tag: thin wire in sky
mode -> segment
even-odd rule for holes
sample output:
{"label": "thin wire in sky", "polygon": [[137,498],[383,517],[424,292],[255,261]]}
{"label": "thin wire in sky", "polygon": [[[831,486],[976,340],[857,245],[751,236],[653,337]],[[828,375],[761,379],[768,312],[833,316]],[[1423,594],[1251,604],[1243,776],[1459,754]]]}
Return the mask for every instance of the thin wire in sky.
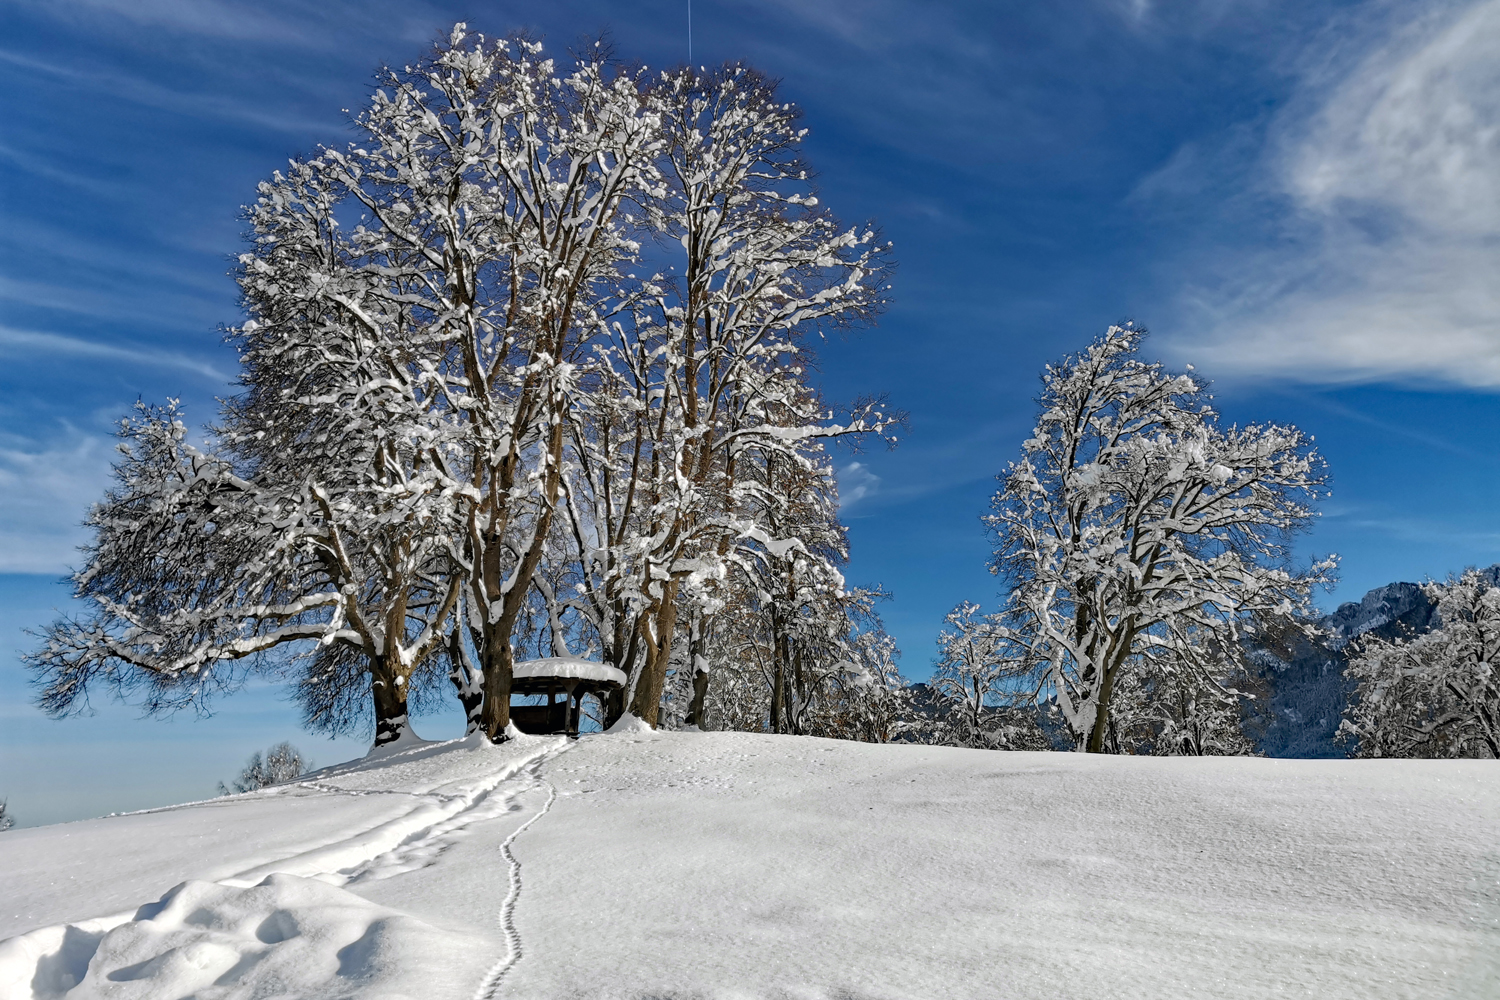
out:
{"label": "thin wire in sky", "polygon": [[688,45],[689,63],[692,63],[692,35],[691,0],[687,0],[687,19]]}

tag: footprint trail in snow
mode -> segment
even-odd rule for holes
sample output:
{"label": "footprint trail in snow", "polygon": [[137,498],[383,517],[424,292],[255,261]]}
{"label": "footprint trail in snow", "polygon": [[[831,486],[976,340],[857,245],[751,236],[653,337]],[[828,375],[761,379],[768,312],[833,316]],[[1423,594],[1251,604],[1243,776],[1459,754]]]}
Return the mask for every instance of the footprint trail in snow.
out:
{"label": "footprint trail in snow", "polygon": [[521,892],[521,866],[512,849],[513,842],[534,823],[548,813],[556,799],[556,787],[541,774],[542,766],[557,753],[552,753],[540,758],[527,769],[535,783],[532,787],[545,786],[546,800],[533,816],[506,837],[501,846],[501,852],[508,866],[508,891],[499,913],[499,923],[506,940],[506,953],[488,973],[475,994],[475,1000],[495,1000],[505,975],[523,957],[519,931],[514,922],[514,911]]}
{"label": "footprint trail in snow", "polygon": [[498,915],[507,951],[484,978],[480,995],[492,996],[505,972],[520,956],[520,940],[510,916],[520,891],[519,865],[510,851],[511,841],[550,809],[553,792],[540,774],[541,764],[567,749],[566,740],[530,738],[498,749],[474,743],[470,753],[453,754],[454,744],[422,745],[316,773],[311,778],[251,795],[410,799],[410,805],[353,830],[295,847],[274,860],[259,859],[227,878],[183,881],[159,900],[123,913],[34,930],[0,942],[0,1000],[85,1000],[92,997],[210,996],[220,1000],[259,997],[267,988],[304,997],[347,996],[371,990],[383,996],[431,996],[434,985],[487,949],[481,938],[453,933],[341,888],[385,879],[431,865],[475,824],[498,819],[521,807],[517,800],[545,786],[549,795],[539,811],[507,837],[501,849],[509,869],[509,891]]}

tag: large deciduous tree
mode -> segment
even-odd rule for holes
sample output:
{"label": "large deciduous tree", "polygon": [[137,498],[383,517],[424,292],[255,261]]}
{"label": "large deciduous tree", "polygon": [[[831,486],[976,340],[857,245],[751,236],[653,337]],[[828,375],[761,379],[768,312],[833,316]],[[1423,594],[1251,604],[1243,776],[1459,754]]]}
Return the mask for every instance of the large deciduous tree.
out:
{"label": "large deciduous tree", "polygon": [[513,634],[548,539],[560,494],[568,432],[586,403],[590,344],[622,297],[620,268],[638,249],[620,219],[624,206],[644,200],[653,189],[660,125],[646,107],[637,75],[614,73],[597,46],[561,76],[537,43],[470,36],[460,26],[432,58],[387,75],[370,108],[357,119],[368,140],[317,160],[358,222],[350,238],[361,247],[360,267],[407,324],[432,395],[433,464],[446,474],[461,526],[448,543],[484,685],[479,725],[494,739],[506,731],[513,664]]}
{"label": "large deciduous tree", "polygon": [[723,601],[718,591],[736,545],[768,528],[744,497],[757,489],[751,467],[812,467],[811,450],[823,439],[881,432],[891,420],[878,404],[859,405],[844,423],[835,422],[808,385],[807,337],[816,331],[866,321],[883,306],[888,248],[870,228],[843,228],[817,204],[798,153],[803,134],[795,107],[776,100],[774,84],[742,67],[733,66],[705,75],[687,69],[661,75],[646,93],[648,110],[662,130],[654,192],[643,202],[641,278],[598,345],[599,379],[585,420],[574,425],[576,473],[564,483],[585,600],[577,605],[596,627],[605,656],[630,676],[625,709],[656,725],[681,613],[700,621]]}
{"label": "large deciduous tree", "polygon": [[[460,25],[423,61],[383,72],[370,104],[352,118],[358,141],[297,160],[260,185],[238,274],[248,320],[231,332],[242,359],[242,388],[203,447],[195,447],[176,411],[144,411],[126,426],[115,486],[90,517],[96,540],[75,583],[92,610],[83,620],[57,622],[33,660],[46,708],[61,714],[84,706],[91,684],[145,692],[149,710],[198,705],[286,647],[302,667],[298,689],[313,724],[338,730],[361,714],[348,694],[367,681],[378,745],[401,737],[413,686],[425,693],[445,660],[474,730],[505,738],[515,655],[541,607],[557,652],[571,629],[630,675],[630,708],[655,725],[683,614],[696,663],[736,554],[758,545],[780,558],[800,542],[766,519],[779,502],[762,494],[828,475],[822,439],[881,431],[891,420],[873,403],[836,422],[808,385],[807,335],[870,318],[883,304],[885,253],[873,230],[841,228],[817,203],[798,155],[797,109],[775,100],[775,86],[743,67],[658,74],[622,70],[594,45],[561,69],[530,39],[485,39]],[[772,487],[750,471],[779,465],[799,473]]]}
{"label": "large deciduous tree", "polygon": [[1291,536],[1315,517],[1312,504],[1324,489],[1324,466],[1306,435],[1294,427],[1273,424],[1221,427],[1199,380],[1137,357],[1145,331],[1128,326],[1112,328],[1084,351],[1045,369],[1040,418],[1019,459],[1004,474],[987,521],[998,543],[991,568],[1013,586],[1006,612],[1018,623],[1011,633],[1044,668],[1051,691],[1081,749],[1099,753],[1108,747],[1112,708],[1123,683],[1149,674],[1185,678],[1191,688],[1219,688],[1231,669],[1208,651],[1231,655],[1269,622],[1292,620],[1308,610],[1309,591],[1334,569],[1331,559],[1298,574],[1289,567]]}

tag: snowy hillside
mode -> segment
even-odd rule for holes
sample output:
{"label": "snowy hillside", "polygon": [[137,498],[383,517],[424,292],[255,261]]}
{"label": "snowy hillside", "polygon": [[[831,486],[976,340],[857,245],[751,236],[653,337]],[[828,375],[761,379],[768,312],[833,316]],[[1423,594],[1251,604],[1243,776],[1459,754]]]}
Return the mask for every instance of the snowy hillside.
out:
{"label": "snowy hillside", "polygon": [[1500,997],[1500,776],[1492,762],[1133,758],[868,745],[793,737],[644,732],[561,740],[528,737],[498,748],[470,742],[408,746],[254,794],[0,835],[0,948],[0,1000],[51,998],[591,997],[877,998]]}

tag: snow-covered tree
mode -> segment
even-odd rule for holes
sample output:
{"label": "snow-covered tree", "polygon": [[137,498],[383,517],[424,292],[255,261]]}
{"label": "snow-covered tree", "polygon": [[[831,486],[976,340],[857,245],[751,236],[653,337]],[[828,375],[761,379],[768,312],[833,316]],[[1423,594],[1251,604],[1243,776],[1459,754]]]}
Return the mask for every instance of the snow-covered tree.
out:
{"label": "snow-covered tree", "polygon": [[863,321],[881,308],[884,246],[870,229],[844,229],[816,204],[797,153],[802,136],[795,107],[776,100],[773,84],[740,66],[705,74],[687,70],[662,75],[647,92],[648,107],[663,131],[657,170],[661,186],[642,204],[643,280],[627,299],[597,354],[609,372],[601,373],[586,422],[576,427],[576,474],[564,483],[571,529],[580,557],[584,601],[576,606],[595,623],[604,656],[627,671],[629,710],[656,724],[681,615],[713,614],[734,546],[758,533],[775,547],[792,541],[767,534],[743,500],[755,488],[746,469],[780,461],[806,467],[809,446],[821,439],[881,431],[890,420],[877,404],[858,405],[845,423],[836,423],[807,384],[805,338],[816,330]]}
{"label": "snow-covered tree", "polygon": [[122,459],[115,468],[115,484],[88,516],[94,535],[84,568],[74,575],[76,596],[90,605],[85,617],[55,622],[30,658],[44,710],[59,716],[87,708],[90,689],[102,685],[118,696],[140,693],[147,712],[168,712],[186,707],[204,708],[213,693],[234,689],[250,667],[268,665],[262,655],[288,644],[342,642],[364,650],[372,677],[378,743],[395,739],[405,725],[404,675],[432,642],[432,623],[408,641],[414,619],[443,617],[444,598],[424,604],[410,600],[410,588],[423,559],[402,541],[421,519],[422,490],[411,491],[366,479],[362,492],[315,464],[276,475],[282,456],[248,454],[234,462],[218,448],[193,446],[174,403],[161,411],[141,406],[136,417],[122,422]]}
{"label": "snow-covered tree", "polygon": [[854,588],[846,592],[840,604],[847,623],[836,647],[842,655],[835,668],[822,676],[822,687],[811,689],[810,708],[802,713],[801,724],[806,735],[871,742],[889,742],[897,735],[906,685],[898,666],[900,652],[875,609],[876,602],[887,597],[883,591]]}
{"label": "snow-covered tree", "polygon": [[1424,589],[1436,605],[1437,628],[1414,638],[1366,637],[1345,670],[1357,688],[1340,729],[1339,740],[1354,744],[1357,755],[1367,757],[1500,757],[1500,590],[1491,574],[1472,569],[1444,583],[1429,583]]}
{"label": "snow-covered tree", "polygon": [[884,743],[894,737],[902,708],[904,685],[897,666],[898,651],[873,608],[879,593],[852,589],[839,597],[828,596],[798,610],[798,620],[779,641],[767,608],[744,593],[732,592],[727,607],[713,618],[714,632],[701,647],[712,666],[712,684],[703,689],[704,728],[789,733]]}
{"label": "snow-covered tree", "polygon": [[[194,453],[184,442],[163,449],[176,415],[131,430],[158,467],[122,466],[113,507],[149,502],[159,479],[180,509],[159,509],[159,525],[101,513],[99,556],[81,578],[80,596],[101,602],[100,620],[55,629],[39,667],[49,708],[66,711],[88,684],[82,666],[111,674],[118,687],[143,681],[173,697],[234,681],[216,666],[296,640],[317,640],[304,691],[368,674],[379,744],[398,738],[406,723],[406,691],[414,669],[443,648],[457,649],[448,616],[464,608],[485,681],[485,730],[498,739],[507,723],[511,636],[555,504],[576,352],[599,321],[593,282],[633,249],[608,222],[630,191],[640,152],[655,136],[630,78],[607,79],[602,57],[590,56],[560,79],[534,43],[471,39],[460,26],[429,60],[386,75],[369,108],[354,119],[365,139],[342,150],[326,149],[266,181],[248,214],[254,249],[240,259],[248,320],[237,332],[246,391],[228,405],[216,452]],[[113,552],[138,542],[130,556],[153,566],[158,578],[131,587]],[[151,537],[164,531],[189,547],[152,552]],[[206,575],[193,590],[173,574]],[[329,645],[358,649],[353,661]],[[207,570],[194,555],[217,555]]]}
{"label": "snow-covered tree", "polygon": [[1266,697],[1264,687],[1244,665],[1232,659],[1203,661],[1188,667],[1163,661],[1159,658],[1143,660],[1139,669],[1125,675],[1115,688],[1106,745],[1111,752],[1145,753],[1167,756],[1247,756],[1257,754],[1255,743],[1245,729],[1244,720],[1252,700]]}
{"label": "snow-covered tree", "polygon": [[883,247],[868,229],[842,229],[817,205],[797,157],[796,111],[756,74],[735,66],[713,74],[621,72],[596,45],[561,69],[529,39],[489,40],[460,26],[424,60],[383,73],[371,103],[352,119],[359,141],[297,160],[260,185],[239,276],[247,320],[234,330],[243,386],[203,445],[194,445],[174,406],[127,421],[115,487],[90,518],[97,537],[76,583],[90,616],[56,624],[33,660],[47,710],[62,714],[85,706],[91,685],[144,695],[148,711],[204,706],[210,693],[235,687],[252,668],[293,670],[309,722],[334,731],[365,715],[364,694],[381,745],[404,733],[413,690],[426,694],[444,664],[474,729],[505,738],[514,655],[545,622],[554,651],[572,635],[627,671],[635,711],[655,724],[681,613],[702,633],[738,545],[781,550],[801,543],[768,529],[740,486],[743,469],[778,461],[822,475],[821,439],[881,431],[890,420],[872,403],[837,423],[807,385],[806,335],[867,318],[881,307]]}
{"label": "snow-covered tree", "polygon": [[14,826],[14,815],[7,809],[7,800],[0,800],[0,832],[4,832],[10,829]]}
{"label": "snow-covered tree", "polygon": [[566,460],[564,451],[591,363],[586,349],[620,298],[620,268],[638,249],[620,223],[623,208],[649,191],[660,128],[644,107],[637,78],[612,72],[601,48],[588,51],[561,74],[534,41],[484,39],[459,26],[431,58],[385,75],[370,107],[355,119],[365,138],[343,151],[326,150],[312,165],[340,194],[324,211],[334,226],[343,210],[356,225],[347,232],[359,277],[367,284],[371,335],[410,342],[429,398],[430,466],[444,477],[461,526],[448,540],[448,558],[461,587],[470,643],[448,641],[455,653],[473,646],[478,662],[465,684],[484,678],[478,725],[498,739],[507,727],[514,633],[550,532]]}
{"label": "snow-covered tree", "polygon": [[311,769],[311,763],[304,758],[300,751],[286,740],[271,747],[263,757],[258,751],[253,754],[237,778],[231,781],[227,787],[222,781],[218,787],[221,795],[247,792],[296,779]]}
{"label": "snow-covered tree", "polygon": [[318,505],[283,530],[304,533],[318,564],[317,578],[342,596],[331,630],[301,661],[305,666],[300,689],[304,695],[343,679],[333,661],[364,667],[373,701],[377,744],[397,739],[405,724],[413,674],[444,645],[447,625],[459,602],[460,583],[449,571],[452,540],[462,518],[439,439],[441,395],[433,381],[427,331],[380,271],[383,251],[371,252],[359,228],[346,240],[334,214],[343,188],[322,162],[310,160],[265,184],[251,213],[256,251],[241,258],[246,307],[253,317],[238,333],[245,393],[228,403],[221,437],[231,452],[247,463],[247,474],[278,509],[292,509],[288,497],[311,495]]}
{"label": "snow-covered tree", "polygon": [[1137,358],[1144,330],[1129,326],[1112,328],[1085,351],[1045,370],[1039,424],[1005,474],[986,519],[998,542],[991,568],[1013,586],[1005,614],[1016,623],[1008,634],[1045,668],[1046,682],[1082,750],[1106,750],[1115,693],[1123,682],[1155,671],[1190,675],[1193,684],[1223,687],[1214,661],[1194,654],[1210,636],[1217,649],[1234,649],[1272,622],[1287,622],[1307,613],[1310,588],[1328,579],[1335,563],[1328,559],[1299,574],[1289,567],[1290,538],[1315,515],[1312,505],[1324,488],[1324,467],[1306,435],[1294,427],[1269,424],[1222,428],[1198,378]]}
{"label": "snow-covered tree", "polygon": [[[123,460],[115,468],[115,485],[89,515],[94,534],[85,567],[74,575],[75,595],[91,606],[85,618],[55,622],[31,660],[45,710],[59,716],[87,708],[89,688],[103,685],[120,696],[141,692],[148,713],[205,707],[211,694],[235,688],[250,666],[271,666],[263,655],[287,645],[346,646],[358,651],[359,677],[371,697],[377,745],[398,739],[407,725],[407,685],[412,672],[442,641],[442,624],[456,601],[457,585],[432,574],[443,535],[433,527],[449,515],[449,505],[406,444],[396,411],[358,380],[344,381],[342,344],[329,340],[273,393],[264,406],[255,401],[266,380],[227,407],[227,425],[208,448],[192,446],[174,404],[162,411],[144,407],[121,427]],[[246,349],[248,371],[255,372],[254,341]]]}
{"label": "snow-covered tree", "polygon": [[965,601],[946,616],[945,627],[938,636],[939,657],[931,686],[934,696],[920,727],[907,726],[910,731],[922,730],[919,737],[922,742],[990,749],[1048,749],[1048,743],[1036,720],[1037,678],[1028,650],[1016,641],[999,616],[983,616],[979,605]]}

